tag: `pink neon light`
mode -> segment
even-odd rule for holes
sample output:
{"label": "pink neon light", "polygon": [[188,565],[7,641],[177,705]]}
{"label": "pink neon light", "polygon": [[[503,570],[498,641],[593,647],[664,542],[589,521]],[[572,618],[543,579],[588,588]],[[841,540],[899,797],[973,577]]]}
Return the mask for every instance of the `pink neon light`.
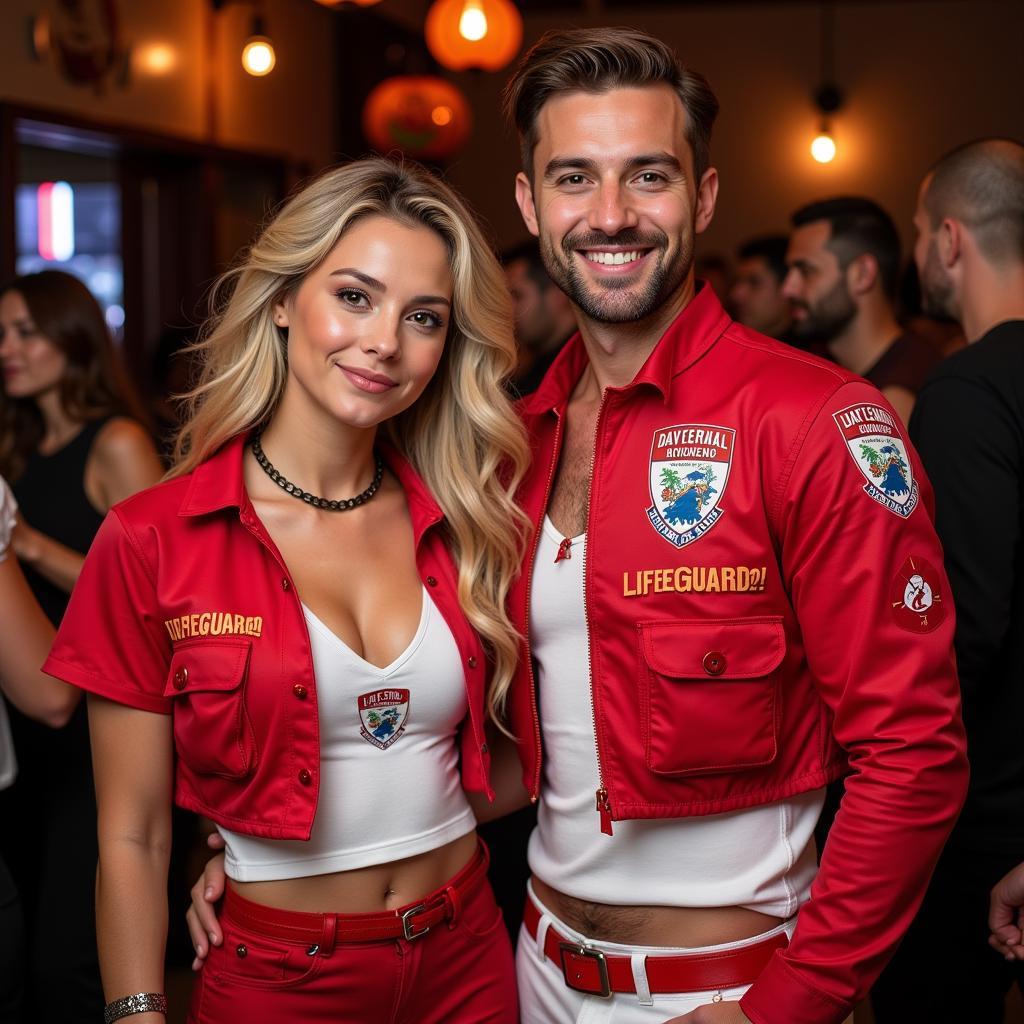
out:
{"label": "pink neon light", "polygon": [[54,182],[46,182],[39,185],[37,192],[37,248],[40,256],[46,260],[54,260],[52,204]]}

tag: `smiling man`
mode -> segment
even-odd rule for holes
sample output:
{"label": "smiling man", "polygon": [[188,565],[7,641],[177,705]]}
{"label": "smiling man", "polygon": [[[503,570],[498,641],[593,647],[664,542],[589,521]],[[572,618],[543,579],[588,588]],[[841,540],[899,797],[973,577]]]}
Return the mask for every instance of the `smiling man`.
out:
{"label": "smiling man", "polygon": [[[510,604],[526,643],[509,705],[527,789],[539,803],[539,823],[528,849],[533,878],[520,941],[518,968],[523,1024],[679,1022],[839,1024],[866,992],[911,919],[964,794],[966,767],[951,646],[954,616],[931,518],[932,493],[895,412],[878,391],[852,374],[736,325],[693,273],[695,239],[712,220],[719,188],[708,147],[718,104],[707,83],[653,37],[626,29],[549,33],[526,55],[507,88],[506,103],[523,145],[515,194],[528,229],[538,237],[548,272],[572,302],[580,327],[522,409],[536,458],[521,498],[535,526],[529,560]],[[851,769],[843,805],[818,871],[812,835],[825,784]]]}

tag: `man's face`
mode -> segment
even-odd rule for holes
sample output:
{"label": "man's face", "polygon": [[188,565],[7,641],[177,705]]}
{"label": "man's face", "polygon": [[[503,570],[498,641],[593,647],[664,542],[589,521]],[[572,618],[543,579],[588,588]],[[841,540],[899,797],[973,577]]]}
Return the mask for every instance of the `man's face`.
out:
{"label": "man's face", "polygon": [[938,229],[932,227],[931,217],[925,206],[924,201],[930,179],[926,179],[921,186],[913,222],[916,232],[914,258],[919,277],[922,308],[929,316],[959,318],[955,298],[955,290],[952,278],[940,257],[938,241]]}
{"label": "man's face", "polygon": [[839,335],[857,314],[857,308],[848,288],[846,277],[837,257],[828,247],[831,230],[829,223],[823,220],[796,227],[790,238],[787,254],[788,273],[783,283],[782,293],[792,305],[793,333],[804,341],[829,341]]}
{"label": "man's face", "polygon": [[685,136],[686,115],[679,97],[666,85],[638,88],[621,88],[598,94],[575,92],[555,96],[542,107],[537,120],[538,140],[533,159],[533,187],[524,173],[517,176],[517,198],[528,228],[539,237],[542,256],[550,276],[588,318],[605,324],[643,320],[682,292],[684,283],[692,277],[694,236],[710,223],[717,191],[717,175],[710,169],[700,184],[693,180],[693,156]]}
{"label": "man's face", "polygon": [[760,257],[752,257],[738,262],[735,280],[729,295],[737,320],[752,329],[768,334],[785,330],[790,318],[790,304],[782,293],[782,285],[764,259]]}
{"label": "man's face", "polygon": [[550,339],[553,328],[552,319],[545,300],[545,292],[530,273],[528,261],[524,259],[517,259],[505,266],[506,279],[512,300],[514,329],[516,340],[523,348],[533,351],[543,348]]}

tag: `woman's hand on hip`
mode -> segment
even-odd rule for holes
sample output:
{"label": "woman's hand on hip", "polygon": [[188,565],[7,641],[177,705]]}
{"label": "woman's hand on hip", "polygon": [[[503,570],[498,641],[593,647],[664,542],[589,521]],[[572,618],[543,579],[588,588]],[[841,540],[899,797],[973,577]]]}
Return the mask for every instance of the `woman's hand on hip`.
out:
{"label": "woman's hand on hip", "polygon": [[[186,919],[196,955],[191,967],[195,971],[200,970],[211,947],[220,945],[223,940],[223,935],[217,919],[215,905],[223,895],[226,881],[223,852],[208,861],[201,876],[191,889],[191,904],[186,913]],[[207,837],[207,843],[211,849],[223,850],[224,840],[216,831]]]}

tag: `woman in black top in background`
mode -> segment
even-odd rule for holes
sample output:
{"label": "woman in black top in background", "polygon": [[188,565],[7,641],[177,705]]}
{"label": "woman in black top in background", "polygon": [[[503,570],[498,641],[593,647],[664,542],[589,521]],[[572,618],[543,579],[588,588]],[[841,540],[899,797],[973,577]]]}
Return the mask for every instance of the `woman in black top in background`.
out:
{"label": "woman in black top in background", "polygon": [[[93,537],[106,511],[114,504],[160,479],[162,469],[152,442],[141,425],[119,371],[101,309],[87,288],[75,277],[57,270],[16,278],[0,290],[0,366],[4,390],[0,403],[0,473],[9,480],[21,510],[11,543],[35,595],[53,624],[58,624]],[[26,1010],[33,1022],[73,1023],[97,1020],[103,1006],[96,955],[93,893],[96,857],[96,815],[84,704],[62,730],[49,730],[11,709],[12,730],[20,768],[18,780],[0,799],[0,849],[20,889],[29,937]]]}

